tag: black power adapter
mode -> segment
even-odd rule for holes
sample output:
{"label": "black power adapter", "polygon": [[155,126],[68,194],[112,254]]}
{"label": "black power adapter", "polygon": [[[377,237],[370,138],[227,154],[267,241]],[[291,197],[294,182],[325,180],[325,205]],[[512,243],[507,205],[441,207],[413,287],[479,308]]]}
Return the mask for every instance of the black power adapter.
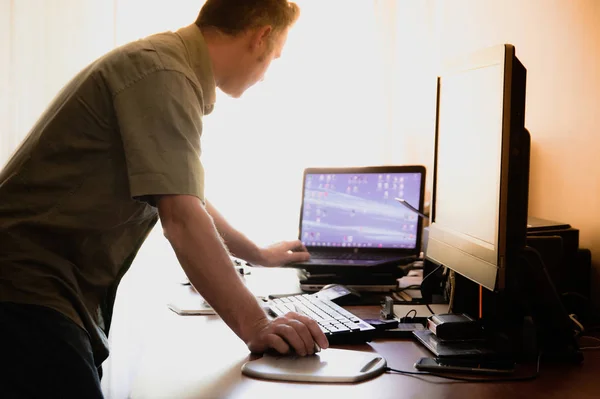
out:
{"label": "black power adapter", "polygon": [[377,336],[383,338],[407,338],[411,339],[414,338],[413,332],[416,331],[423,330],[426,328],[420,323],[399,323],[397,327],[381,331],[377,333]]}
{"label": "black power adapter", "polygon": [[380,319],[362,319],[366,322],[372,326],[377,330],[386,330],[395,328],[399,325],[399,321],[395,319],[386,320]]}

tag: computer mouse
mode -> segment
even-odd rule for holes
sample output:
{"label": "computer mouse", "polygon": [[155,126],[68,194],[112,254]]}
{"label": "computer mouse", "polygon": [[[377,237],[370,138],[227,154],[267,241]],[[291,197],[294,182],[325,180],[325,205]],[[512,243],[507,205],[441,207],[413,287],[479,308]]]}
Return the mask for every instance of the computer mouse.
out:
{"label": "computer mouse", "polygon": [[[284,357],[304,357],[297,354],[293,347],[290,346],[290,347],[288,352],[283,354],[272,348],[271,348],[264,352],[266,354],[271,356]],[[315,343],[314,353],[311,355],[305,355],[308,356],[315,356],[322,351],[318,344]]]}

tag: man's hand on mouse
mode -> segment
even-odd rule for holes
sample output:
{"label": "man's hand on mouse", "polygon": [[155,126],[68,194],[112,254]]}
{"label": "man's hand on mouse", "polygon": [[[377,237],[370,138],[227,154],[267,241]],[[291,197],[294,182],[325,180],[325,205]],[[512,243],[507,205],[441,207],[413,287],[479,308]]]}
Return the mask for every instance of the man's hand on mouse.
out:
{"label": "man's hand on mouse", "polygon": [[263,353],[272,349],[282,354],[287,354],[294,352],[300,356],[313,355],[318,348],[327,349],[329,345],[327,338],[314,320],[301,314],[294,312],[290,312],[285,315],[278,317],[271,321],[265,318],[261,325],[257,326],[255,335],[247,343],[248,347],[252,353]]}
{"label": "man's hand on mouse", "polygon": [[285,241],[277,243],[262,249],[261,252],[261,259],[259,263],[260,265],[268,267],[275,267],[291,263],[306,261],[310,259],[310,256],[305,247],[300,240],[295,240],[291,241]]}

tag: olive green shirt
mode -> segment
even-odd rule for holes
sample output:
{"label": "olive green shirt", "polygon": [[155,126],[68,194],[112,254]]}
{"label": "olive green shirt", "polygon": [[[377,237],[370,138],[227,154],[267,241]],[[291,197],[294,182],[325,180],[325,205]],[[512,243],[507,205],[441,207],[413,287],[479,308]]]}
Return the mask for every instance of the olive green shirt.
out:
{"label": "olive green shirt", "polygon": [[215,84],[207,48],[200,30],[194,24],[174,32],[161,33],[117,48],[85,68],[60,92],[0,173],[0,301],[46,306],[62,313],[86,330],[90,336],[96,364],[100,364],[108,357],[107,337],[117,285],[158,218],[153,199],[155,195],[176,194],[194,195],[204,201],[204,171],[200,161],[202,117],[212,111],[215,100]]}

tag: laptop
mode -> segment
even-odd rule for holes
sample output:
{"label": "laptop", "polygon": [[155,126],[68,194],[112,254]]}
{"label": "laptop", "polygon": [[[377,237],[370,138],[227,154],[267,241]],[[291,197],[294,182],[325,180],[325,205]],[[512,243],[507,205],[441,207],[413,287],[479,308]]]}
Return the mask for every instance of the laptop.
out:
{"label": "laptop", "polygon": [[386,166],[339,168],[306,168],[303,173],[302,198],[299,225],[299,238],[311,254],[311,259],[306,262],[294,263],[286,266],[306,269],[310,272],[327,272],[336,273],[349,270],[370,273],[379,268],[388,268],[410,263],[419,257],[421,250],[422,229],[423,219],[416,213],[396,200],[400,198],[422,213],[424,205],[425,167],[416,165],[401,166]]}

